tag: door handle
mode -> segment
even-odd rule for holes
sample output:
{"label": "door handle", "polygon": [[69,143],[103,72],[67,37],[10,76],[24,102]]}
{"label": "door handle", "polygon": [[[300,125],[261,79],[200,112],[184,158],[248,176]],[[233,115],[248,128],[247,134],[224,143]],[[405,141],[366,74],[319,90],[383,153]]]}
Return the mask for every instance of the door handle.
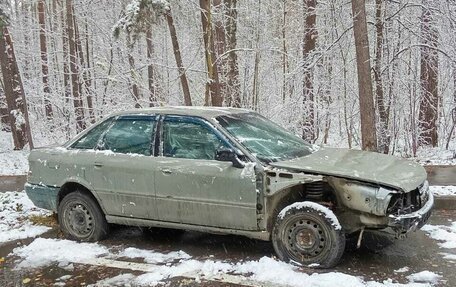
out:
{"label": "door handle", "polygon": [[95,162],[94,164],[95,168],[100,168],[104,165],[103,164],[99,162]]}
{"label": "door handle", "polygon": [[171,174],[172,172],[172,170],[167,168],[161,168],[160,171],[164,174]]}

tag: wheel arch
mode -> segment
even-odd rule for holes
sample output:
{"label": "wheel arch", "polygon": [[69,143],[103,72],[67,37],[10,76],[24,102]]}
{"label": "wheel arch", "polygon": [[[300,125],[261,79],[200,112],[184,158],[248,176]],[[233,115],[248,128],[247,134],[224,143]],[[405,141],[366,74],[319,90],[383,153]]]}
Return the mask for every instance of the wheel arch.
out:
{"label": "wheel arch", "polygon": [[98,205],[105,215],[107,214],[105,209],[103,205],[102,206],[101,201],[98,197],[89,186],[89,185],[81,181],[72,179],[67,181],[63,184],[61,186],[57,196],[57,207],[58,207],[65,196],[76,191],[80,191],[85,193],[92,197],[94,200]]}
{"label": "wheel arch", "polygon": [[[336,191],[328,184],[326,180],[323,179],[305,183],[299,183],[282,189],[275,192],[270,196],[266,198],[267,215],[266,230],[272,234],[272,232],[277,216],[283,208],[296,202],[307,201],[315,202],[328,207],[337,206],[337,200]],[[314,192],[311,195],[311,186],[314,190],[319,185],[321,185],[321,198]]]}

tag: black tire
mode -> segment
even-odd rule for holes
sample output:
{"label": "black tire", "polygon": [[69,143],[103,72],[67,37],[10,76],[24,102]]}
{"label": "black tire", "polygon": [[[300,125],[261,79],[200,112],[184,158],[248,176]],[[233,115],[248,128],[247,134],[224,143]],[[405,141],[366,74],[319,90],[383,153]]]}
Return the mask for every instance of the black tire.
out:
{"label": "black tire", "polygon": [[105,238],[109,231],[109,226],[103,213],[97,202],[94,200],[92,196],[84,192],[76,191],[65,196],[58,206],[58,220],[62,231],[65,237],[72,240],[88,242],[93,242],[101,240]]}
{"label": "black tire", "polygon": [[[333,223],[327,218],[322,210],[327,208],[320,205],[315,209],[315,202],[308,206],[297,203],[284,208],[278,215],[273,229],[272,238],[273,245],[276,253],[280,259],[286,262],[293,262],[311,267],[320,268],[330,268],[337,265],[344,252],[345,246],[345,234],[341,228],[336,229]],[[337,222],[336,226],[341,225]]]}

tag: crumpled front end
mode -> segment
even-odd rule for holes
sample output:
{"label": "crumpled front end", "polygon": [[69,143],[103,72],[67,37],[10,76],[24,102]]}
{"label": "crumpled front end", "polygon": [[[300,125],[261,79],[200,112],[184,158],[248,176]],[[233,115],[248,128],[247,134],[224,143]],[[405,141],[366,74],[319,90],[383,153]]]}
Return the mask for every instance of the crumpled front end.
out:
{"label": "crumpled front end", "polygon": [[398,194],[393,196],[388,208],[388,225],[395,233],[397,238],[404,237],[408,232],[415,231],[423,226],[428,220],[431,215],[434,204],[434,199],[433,195],[430,191],[428,181],[426,181],[418,187],[418,188],[407,193]]}
{"label": "crumpled front end", "polygon": [[385,232],[398,238],[404,237],[408,232],[414,231],[422,227],[430,217],[434,203],[434,199],[429,190],[429,185],[426,179],[421,185],[407,192],[347,179],[331,177],[327,179],[336,192],[338,207],[337,214],[343,226],[347,233],[352,233],[364,229],[378,230]]}

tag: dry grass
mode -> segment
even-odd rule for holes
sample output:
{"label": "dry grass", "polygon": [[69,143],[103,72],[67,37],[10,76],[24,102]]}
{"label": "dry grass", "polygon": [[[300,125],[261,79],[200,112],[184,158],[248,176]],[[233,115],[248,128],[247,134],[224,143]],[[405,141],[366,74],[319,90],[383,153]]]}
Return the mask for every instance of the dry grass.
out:
{"label": "dry grass", "polygon": [[32,223],[38,225],[42,225],[50,227],[54,227],[58,226],[57,214],[53,213],[53,214],[46,216],[41,216],[33,215],[28,218]]}

